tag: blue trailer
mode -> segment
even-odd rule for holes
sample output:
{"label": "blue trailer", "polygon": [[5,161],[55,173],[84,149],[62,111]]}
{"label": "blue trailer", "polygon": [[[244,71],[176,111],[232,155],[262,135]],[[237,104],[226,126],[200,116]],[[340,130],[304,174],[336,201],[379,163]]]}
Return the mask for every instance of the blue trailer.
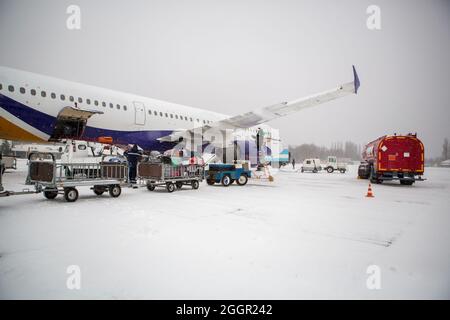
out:
{"label": "blue trailer", "polygon": [[213,185],[216,183],[221,183],[222,185],[227,187],[236,181],[237,184],[242,186],[247,184],[249,178],[251,178],[251,172],[248,167],[244,165],[224,164],[209,164],[209,168],[205,172],[205,177],[208,185]]}

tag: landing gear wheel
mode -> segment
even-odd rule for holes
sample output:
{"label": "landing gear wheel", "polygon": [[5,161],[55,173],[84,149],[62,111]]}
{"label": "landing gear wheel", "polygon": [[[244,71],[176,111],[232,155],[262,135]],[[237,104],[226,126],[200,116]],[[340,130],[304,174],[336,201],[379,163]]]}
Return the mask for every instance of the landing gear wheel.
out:
{"label": "landing gear wheel", "polygon": [[78,194],[79,196],[77,189],[71,187],[69,188],[65,188],[64,191],[64,197],[67,202],[75,202],[78,198]]}
{"label": "landing gear wheel", "polygon": [[58,191],[52,190],[44,190],[44,194],[45,198],[49,199],[51,200],[56,198],[58,194]]}
{"label": "landing gear wheel", "polygon": [[181,182],[176,182],[176,187],[177,189],[181,189],[183,185],[183,183]]}
{"label": "landing gear wheel", "polygon": [[238,180],[236,181],[238,185],[243,186],[247,184],[248,180],[248,179],[247,175],[243,174],[241,174],[239,178],[240,179],[236,179]]}
{"label": "landing gear wheel", "polygon": [[207,179],[207,184],[210,185],[214,185],[215,183],[215,181],[213,180]]}
{"label": "landing gear wheel", "polygon": [[102,187],[96,186],[94,186],[93,191],[96,195],[101,196],[105,191],[106,190]]}
{"label": "landing gear wheel", "polygon": [[170,193],[174,192],[176,187],[174,183],[167,183],[166,186],[167,191]]}
{"label": "landing gear wheel", "polygon": [[225,177],[224,175],[221,181],[222,185],[226,187],[230,186],[231,182],[231,179],[229,175],[225,175]]}
{"label": "landing gear wheel", "polygon": [[191,184],[193,189],[198,189],[199,187],[199,181],[197,180],[193,180]]}
{"label": "landing gear wheel", "polygon": [[120,196],[121,192],[121,187],[118,185],[113,185],[109,187],[109,192],[110,196],[115,198]]}
{"label": "landing gear wheel", "polygon": [[147,188],[149,191],[154,191],[155,190],[155,186],[151,184],[149,184],[148,183]]}
{"label": "landing gear wheel", "polygon": [[334,168],[332,167],[328,167],[327,170],[328,173],[333,173],[334,172]]}

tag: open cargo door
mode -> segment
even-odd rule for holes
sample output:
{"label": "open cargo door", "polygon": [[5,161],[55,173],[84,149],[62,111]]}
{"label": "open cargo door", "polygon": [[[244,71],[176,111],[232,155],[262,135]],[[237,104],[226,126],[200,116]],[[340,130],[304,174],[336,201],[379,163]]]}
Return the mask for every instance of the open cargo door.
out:
{"label": "open cargo door", "polygon": [[88,110],[75,107],[64,107],[59,113],[56,120],[53,132],[51,136],[50,141],[56,141],[62,139],[78,139],[82,136],[88,120],[92,115],[97,114],[104,114],[100,111]]}

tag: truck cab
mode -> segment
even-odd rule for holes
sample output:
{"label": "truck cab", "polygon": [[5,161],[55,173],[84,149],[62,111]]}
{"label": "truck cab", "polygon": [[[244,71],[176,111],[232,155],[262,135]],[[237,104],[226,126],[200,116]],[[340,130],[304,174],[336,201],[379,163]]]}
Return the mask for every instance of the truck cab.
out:
{"label": "truck cab", "polygon": [[344,173],[347,171],[347,167],[346,163],[342,162],[339,162],[336,156],[329,156],[328,155],[326,164],[324,166],[324,171],[325,169],[328,173],[332,173],[335,171],[339,171],[340,173]]}

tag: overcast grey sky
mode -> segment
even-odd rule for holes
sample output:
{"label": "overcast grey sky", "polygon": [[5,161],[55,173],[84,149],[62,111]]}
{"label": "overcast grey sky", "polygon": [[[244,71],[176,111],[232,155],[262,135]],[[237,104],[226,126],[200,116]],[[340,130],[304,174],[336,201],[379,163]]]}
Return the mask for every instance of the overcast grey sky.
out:
{"label": "overcast grey sky", "polygon": [[[332,88],[340,83],[352,80],[351,65],[356,64],[362,84],[359,94],[313,108],[269,123],[279,129],[285,144],[313,143],[328,146],[333,142],[351,140],[361,144],[385,134],[416,132],[426,145],[427,157],[439,155],[444,137],[450,137],[450,0],[408,0],[280,1],[212,1],[166,1],[91,1],[32,1],[0,0],[0,65],[16,68],[233,115],[262,106],[290,100]],[[67,30],[66,25],[66,9],[71,3],[81,7],[81,30]],[[366,8],[373,3],[381,8],[381,30],[368,30]]]}

